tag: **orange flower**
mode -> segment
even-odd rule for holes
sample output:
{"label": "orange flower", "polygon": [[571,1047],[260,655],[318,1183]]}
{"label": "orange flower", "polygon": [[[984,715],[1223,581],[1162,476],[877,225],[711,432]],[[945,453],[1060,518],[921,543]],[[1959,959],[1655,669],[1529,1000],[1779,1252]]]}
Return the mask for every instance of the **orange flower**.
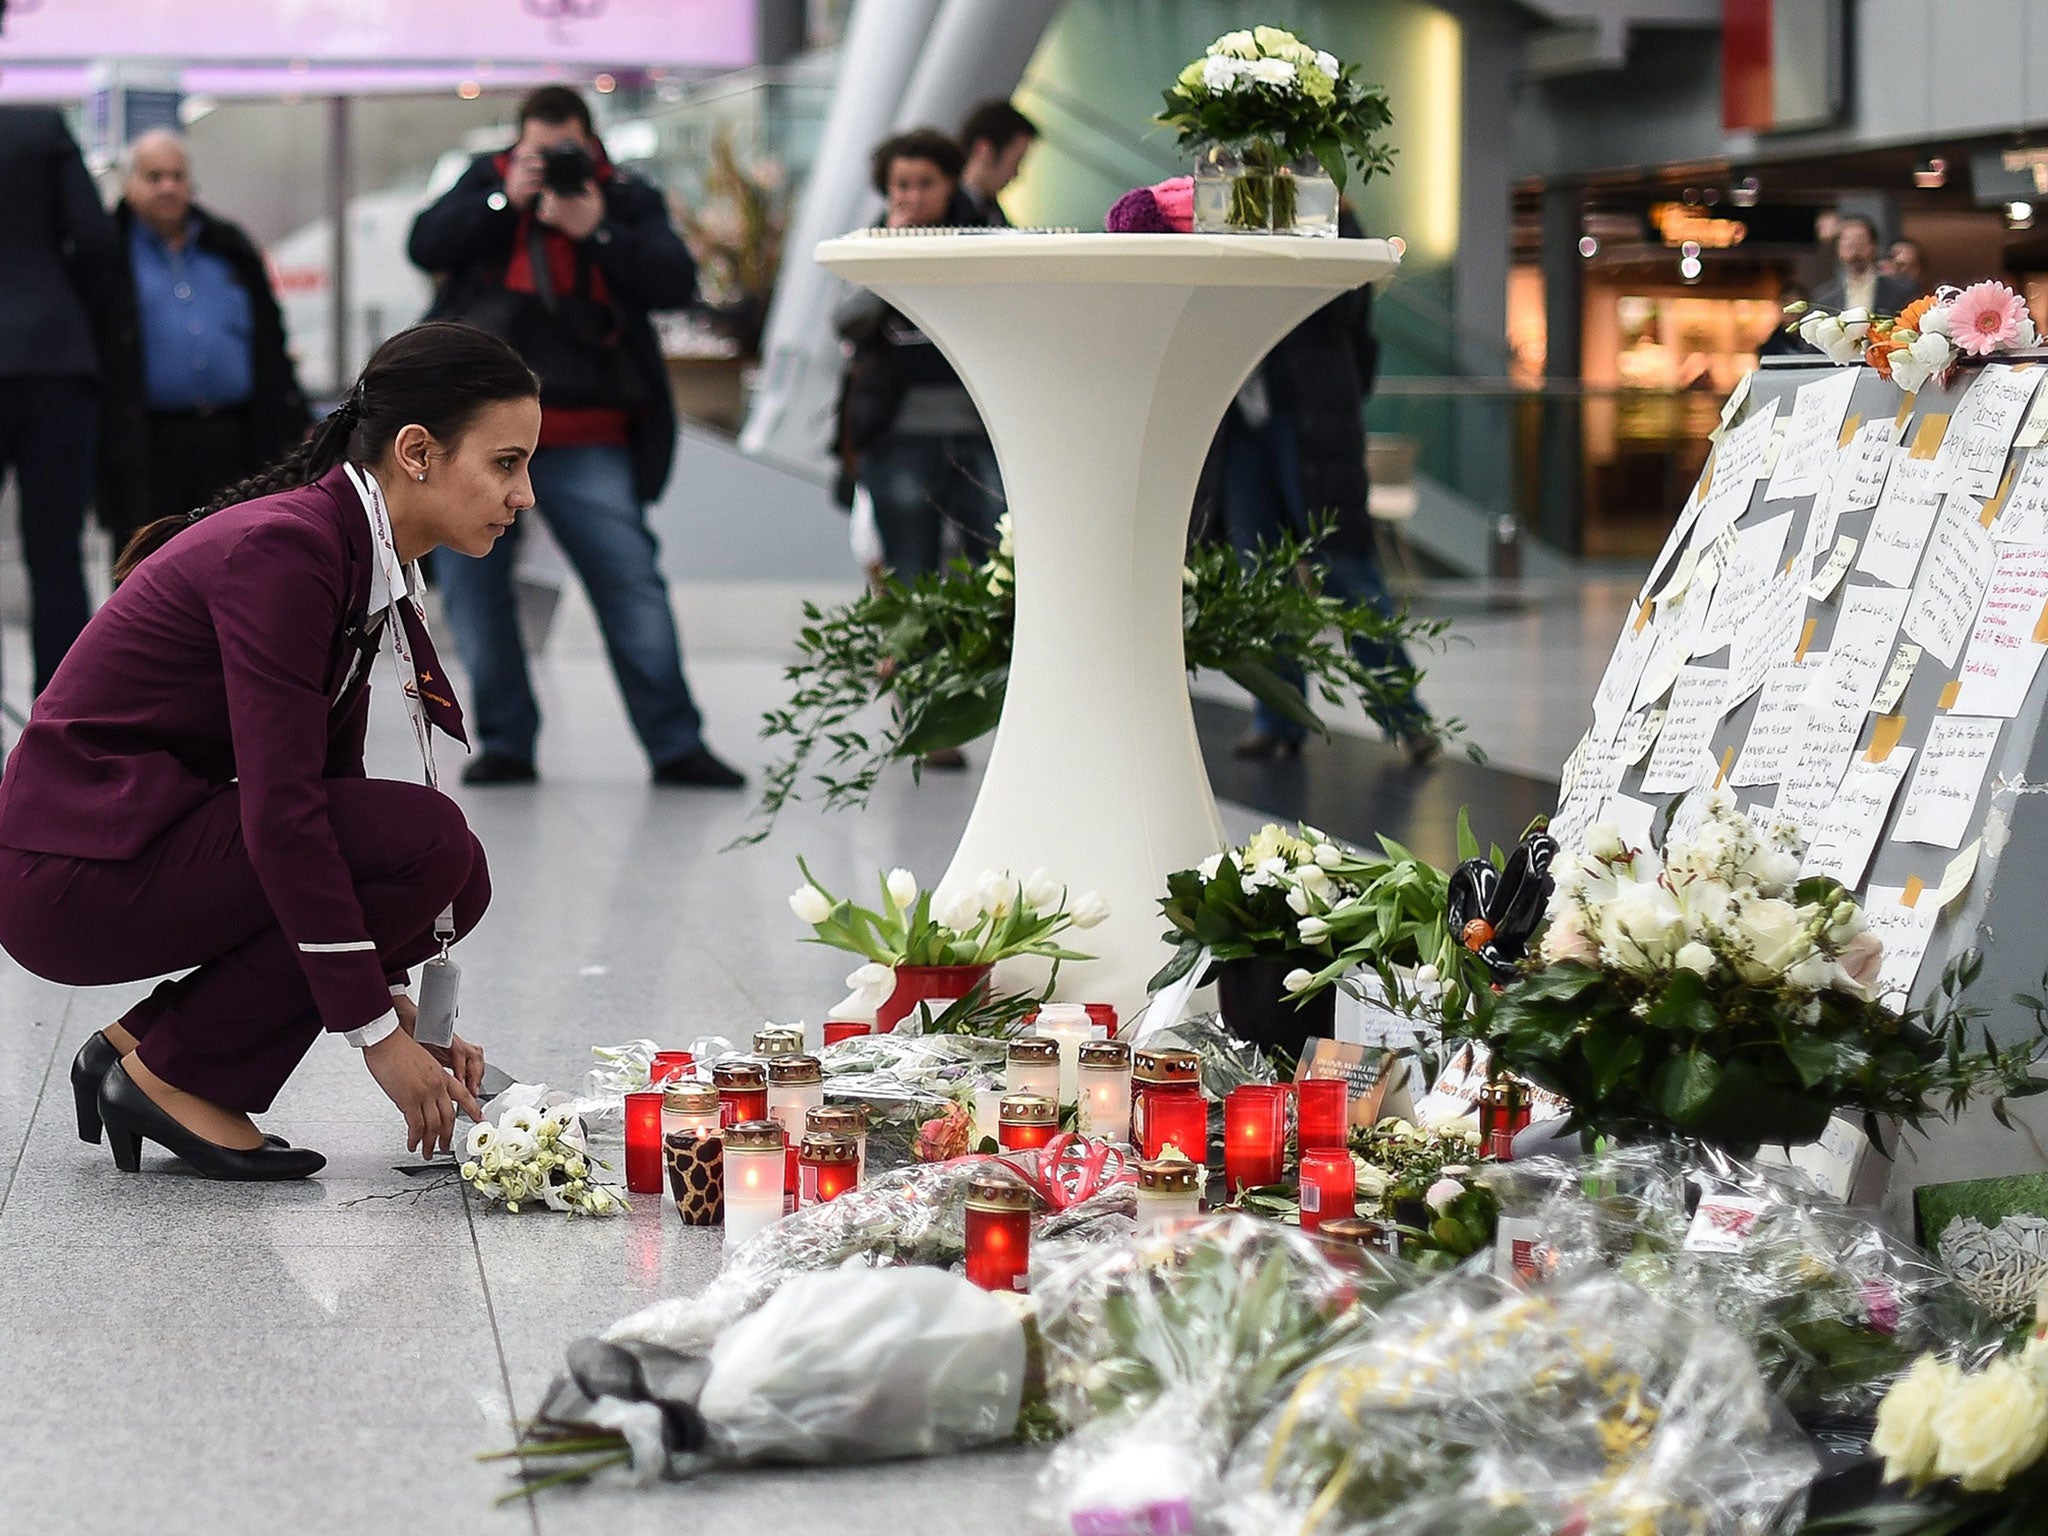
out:
{"label": "orange flower", "polygon": [[1906,344],[1884,340],[1872,342],[1865,352],[1865,361],[1880,377],[1888,380],[1892,377],[1890,358],[1895,351],[1904,350]]}
{"label": "orange flower", "polygon": [[1918,331],[1920,321],[1935,305],[1934,295],[1928,295],[1916,300],[1902,311],[1897,320],[1897,328]]}

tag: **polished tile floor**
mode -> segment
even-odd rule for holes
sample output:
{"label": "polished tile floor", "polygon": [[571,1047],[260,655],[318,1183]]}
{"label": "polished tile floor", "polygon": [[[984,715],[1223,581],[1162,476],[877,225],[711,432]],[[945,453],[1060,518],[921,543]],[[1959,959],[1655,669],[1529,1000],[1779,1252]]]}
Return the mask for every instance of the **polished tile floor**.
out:
{"label": "polished tile floor", "polygon": [[[402,1126],[348,1048],[323,1040],[278,1102],[270,1127],[331,1157],[324,1176],[300,1186],[208,1185],[154,1153],[135,1177],[75,1138],[65,1073],[79,1044],[142,989],[59,989],[0,959],[0,1446],[0,1530],[189,1536],[382,1532],[868,1532],[971,1528],[985,1536],[1042,1529],[1031,1507],[1037,1458],[1021,1452],[825,1473],[759,1472],[667,1488],[599,1487],[493,1508],[503,1474],[472,1457],[506,1443],[513,1418],[530,1413],[569,1341],[656,1297],[701,1286],[716,1266],[716,1247],[651,1199],[614,1222],[506,1215],[468,1204],[460,1190],[403,1173]],[[801,850],[829,885],[895,862],[938,871],[972,802],[974,774],[891,782],[864,816],[792,813],[767,845],[720,854],[747,817],[744,797],[651,790],[601,661],[566,644],[540,668],[547,719],[539,788],[458,793],[491,855],[497,903],[465,948],[465,1029],[519,1078],[573,1085],[593,1043],[746,1033],[766,1019],[816,1018],[838,993],[845,957],[796,944],[784,900]],[[1377,805],[1392,831],[1438,851],[1458,801],[1538,802],[1572,740],[1612,632],[1598,589],[1519,615],[1473,615],[1428,684],[1438,709],[1463,714],[1504,772],[1408,770],[1393,753],[1340,740],[1289,769],[1231,774],[1230,793],[1293,811],[1313,769],[1316,806]],[[774,656],[699,654],[691,667],[718,747],[754,769],[762,760],[751,724],[779,692]],[[377,717],[371,771],[407,777],[410,746],[389,714]],[[1221,706],[1204,706],[1205,736],[1219,746],[1242,721]],[[7,636],[7,678],[25,675],[18,630]],[[1235,803],[1226,818],[1239,834],[1259,818]]]}

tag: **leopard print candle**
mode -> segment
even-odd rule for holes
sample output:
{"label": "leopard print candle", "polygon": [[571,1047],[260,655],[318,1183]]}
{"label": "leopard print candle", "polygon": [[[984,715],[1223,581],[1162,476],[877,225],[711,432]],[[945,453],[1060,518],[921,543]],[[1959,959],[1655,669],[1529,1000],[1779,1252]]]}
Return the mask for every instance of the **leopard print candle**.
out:
{"label": "leopard print candle", "polygon": [[724,1218],[723,1142],[720,1136],[677,1132],[665,1138],[665,1151],[670,1183],[677,1208],[685,1224],[693,1226],[720,1226]]}

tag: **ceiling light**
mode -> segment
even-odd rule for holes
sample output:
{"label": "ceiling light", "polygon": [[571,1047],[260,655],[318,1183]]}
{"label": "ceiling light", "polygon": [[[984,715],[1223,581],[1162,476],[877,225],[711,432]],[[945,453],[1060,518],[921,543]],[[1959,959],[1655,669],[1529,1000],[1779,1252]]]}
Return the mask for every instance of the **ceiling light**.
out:
{"label": "ceiling light", "polygon": [[1731,202],[1738,207],[1752,207],[1757,204],[1760,192],[1760,183],[1755,176],[1744,177],[1731,191]]}
{"label": "ceiling light", "polygon": [[2031,202],[2016,200],[2007,204],[2006,212],[2010,228],[2022,229],[2031,227],[2034,216],[2034,206]]}
{"label": "ceiling light", "polygon": [[1589,259],[1596,255],[1599,249],[1599,242],[1593,235],[1583,235],[1578,242],[1578,250],[1582,257]]}
{"label": "ceiling light", "polygon": [[1683,280],[1688,283],[1695,283],[1700,280],[1703,270],[1700,258],[1691,254],[1682,258],[1679,264],[1679,271]]}

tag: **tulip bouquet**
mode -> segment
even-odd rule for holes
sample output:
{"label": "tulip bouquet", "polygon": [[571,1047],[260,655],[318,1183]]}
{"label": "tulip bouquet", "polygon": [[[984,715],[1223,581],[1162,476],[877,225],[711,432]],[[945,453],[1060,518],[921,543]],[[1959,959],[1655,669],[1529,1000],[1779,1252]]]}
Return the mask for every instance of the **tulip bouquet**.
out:
{"label": "tulip bouquet", "polygon": [[1983,358],[2036,345],[2036,328],[2022,296],[2002,283],[1984,281],[1963,289],[1947,287],[1917,300],[1894,318],[1859,308],[1833,312],[1798,303],[1786,310],[1799,337],[1840,365],[1864,362],[1911,393],[1931,381],[1945,387],[1963,356]]}
{"label": "tulip bouquet", "polygon": [[522,1104],[507,1110],[496,1123],[481,1122],[471,1130],[459,1170],[461,1178],[480,1195],[516,1214],[523,1204],[541,1203],[546,1209],[589,1215],[614,1215],[630,1208],[624,1190],[604,1181],[598,1171],[610,1166],[589,1153],[581,1120],[564,1107],[541,1109]]}
{"label": "tulip bouquet", "polygon": [[1873,995],[1882,950],[1854,898],[1833,879],[1800,877],[1793,832],[1761,832],[1725,791],[1715,791],[1697,831],[1656,851],[1628,847],[1611,824],[1592,828],[1585,856],[1561,854],[1550,868],[1555,884],[1537,957],[1517,981],[1446,1031],[1486,1043],[1497,1066],[1561,1094],[1573,1104],[1571,1125],[1596,1133],[1680,1133],[1730,1145],[1811,1141],[1838,1109],[1896,1118],[1917,1129],[1941,1096],[1951,1114],[1984,1086],[2018,1097],[2048,1089],[2028,1072],[2048,1033],[2010,1046],[1971,1050],[1968,1029],[1980,1012],[1956,1001],[1979,970],[1973,956],[1952,963],[1934,1002],[1897,1014]]}

